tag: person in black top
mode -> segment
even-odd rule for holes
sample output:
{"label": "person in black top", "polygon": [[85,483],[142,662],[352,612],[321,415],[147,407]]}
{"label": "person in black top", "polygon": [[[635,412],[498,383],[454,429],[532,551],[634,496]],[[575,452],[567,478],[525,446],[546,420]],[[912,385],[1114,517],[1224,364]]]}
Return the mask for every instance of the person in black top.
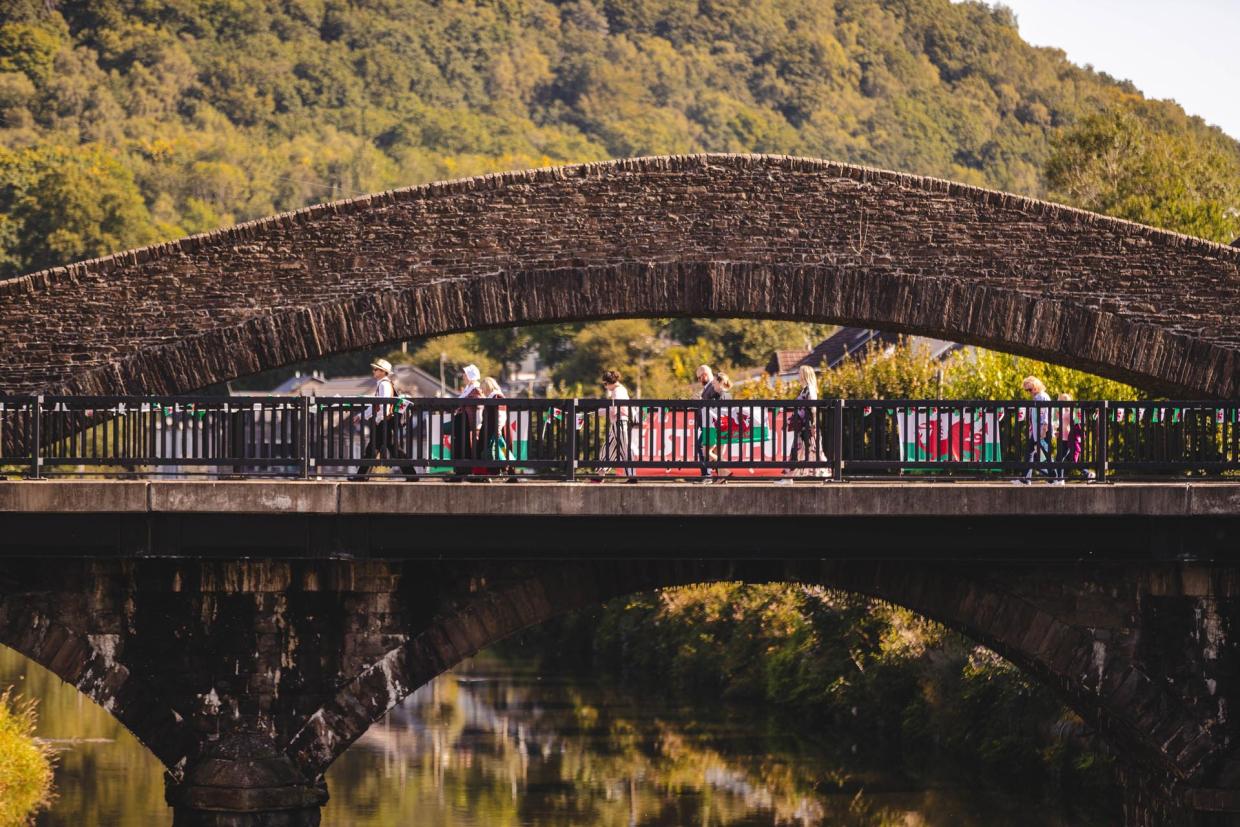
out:
{"label": "person in black top", "polygon": [[[701,471],[701,481],[708,484],[714,482],[714,476],[708,463],[709,457],[709,451],[706,442],[706,426],[710,419],[711,408],[704,406],[697,411],[695,450],[695,458],[700,465]],[[699,398],[704,401],[711,401],[720,399],[722,395],[715,382],[712,369],[707,365],[700,365],[696,372],[696,377],[701,386]]]}

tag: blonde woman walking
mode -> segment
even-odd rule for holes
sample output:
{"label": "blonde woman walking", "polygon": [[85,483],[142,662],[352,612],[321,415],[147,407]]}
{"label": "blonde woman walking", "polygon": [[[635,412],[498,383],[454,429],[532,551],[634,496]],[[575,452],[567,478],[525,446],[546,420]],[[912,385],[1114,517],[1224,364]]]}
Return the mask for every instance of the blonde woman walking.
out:
{"label": "blonde woman walking", "polygon": [[[785,428],[793,434],[793,444],[789,457],[790,462],[797,463],[799,457],[808,462],[822,462],[822,456],[818,437],[817,418],[818,408],[809,404],[802,406],[796,406],[786,413]],[[799,370],[799,380],[802,388],[795,400],[808,402],[817,401],[819,397],[816,371],[808,365],[802,365]],[[784,477],[776,484],[790,484],[793,477],[807,477],[820,476],[823,469],[802,467],[792,467],[787,470]]]}
{"label": "blonde woman walking", "polygon": [[[1029,463],[1048,463],[1052,460],[1051,443],[1052,418],[1051,411],[1035,404],[1021,410],[1028,422],[1029,429],[1028,440],[1025,451]],[[1045,384],[1036,376],[1028,376],[1022,380],[1022,388],[1030,397],[1033,402],[1049,402],[1050,398],[1046,391]],[[1031,466],[1023,476],[1012,480],[1013,484],[1030,484],[1035,469]],[[1052,472],[1045,468],[1039,468],[1037,473],[1051,477]]]}

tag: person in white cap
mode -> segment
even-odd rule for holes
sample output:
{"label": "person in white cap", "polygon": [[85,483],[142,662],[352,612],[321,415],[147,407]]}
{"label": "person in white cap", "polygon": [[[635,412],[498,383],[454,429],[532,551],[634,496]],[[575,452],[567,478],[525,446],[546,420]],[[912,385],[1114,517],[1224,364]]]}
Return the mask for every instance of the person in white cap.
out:
{"label": "person in white cap", "polygon": [[[454,461],[479,458],[478,431],[481,424],[480,406],[463,404],[454,411],[452,422],[452,437],[451,454]],[[463,387],[457,397],[461,399],[484,397],[480,387],[481,372],[475,364],[468,364],[462,370]],[[485,469],[481,470],[454,464],[450,480],[459,481],[462,472],[475,473],[485,473]]]}
{"label": "person in white cap", "polygon": [[[375,402],[366,406],[361,417],[371,425],[369,439],[363,451],[362,458],[367,460],[382,457],[409,460],[409,456],[399,447],[396,430],[398,422],[395,407],[390,403]],[[377,382],[373,396],[379,399],[393,399],[396,395],[391,376],[393,369],[389,360],[380,358],[371,363],[372,375]],[[357,473],[350,479],[359,481],[368,479],[372,466],[366,465],[359,468]],[[416,479],[416,470],[413,465],[405,464],[400,468],[409,480]]]}

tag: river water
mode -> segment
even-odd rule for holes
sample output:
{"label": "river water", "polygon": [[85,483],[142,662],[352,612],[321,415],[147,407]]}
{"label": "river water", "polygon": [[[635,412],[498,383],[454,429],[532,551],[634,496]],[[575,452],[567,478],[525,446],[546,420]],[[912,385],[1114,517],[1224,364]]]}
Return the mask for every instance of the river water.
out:
{"label": "river water", "polygon": [[[550,676],[484,655],[416,692],[333,765],[327,777],[331,799],[324,812],[324,827],[526,827],[681,827],[762,827],[766,825],[837,825],[918,827],[1004,825],[1053,827],[1088,824],[1081,817],[1066,815],[1055,805],[974,789],[967,774],[938,764],[932,775],[898,769],[899,759],[876,763],[858,758],[857,745],[820,733],[810,738],[791,721],[779,721],[750,709],[711,709],[701,702],[689,708],[574,677]],[[48,827],[167,827],[172,815],[163,803],[162,767],[113,718],[51,674],[0,645],[0,683],[39,700],[39,733],[59,750],[56,805],[37,822]]]}

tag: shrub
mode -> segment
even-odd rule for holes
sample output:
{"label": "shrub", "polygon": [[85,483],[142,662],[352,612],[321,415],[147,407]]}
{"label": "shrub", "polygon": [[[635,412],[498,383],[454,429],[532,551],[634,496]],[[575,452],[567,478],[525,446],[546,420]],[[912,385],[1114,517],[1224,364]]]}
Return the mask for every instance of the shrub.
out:
{"label": "shrub", "polygon": [[35,738],[36,713],[34,700],[21,700],[7,689],[0,697],[0,827],[15,827],[32,823],[36,813],[48,807],[53,799],[53,756],[47,745]]}

